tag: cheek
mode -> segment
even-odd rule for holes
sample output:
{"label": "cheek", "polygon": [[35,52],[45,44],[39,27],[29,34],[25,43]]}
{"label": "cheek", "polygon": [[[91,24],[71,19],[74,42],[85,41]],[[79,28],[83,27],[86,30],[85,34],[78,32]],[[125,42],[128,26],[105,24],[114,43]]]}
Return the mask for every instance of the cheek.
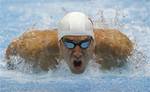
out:
{"label": "cheek", "polygon": [[93,51],[91,49],[87,49],[84,53],[85,53],[84,56],[86,59],[91,59],[93,56]]}
{"label": "cheek", "polygon": [[64,47],[62,52],[64,57],[64,58],[68,60],[69,59],[71,55],[71,51]]}

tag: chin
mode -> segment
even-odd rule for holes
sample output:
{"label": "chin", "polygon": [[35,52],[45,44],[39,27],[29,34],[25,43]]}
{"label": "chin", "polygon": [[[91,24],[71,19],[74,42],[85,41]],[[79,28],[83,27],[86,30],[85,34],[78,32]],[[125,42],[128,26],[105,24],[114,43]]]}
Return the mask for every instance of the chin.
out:
{"label": "chin", "polygon": [[86,70],[84,69],[79,70],[75,69],[71,69],[72,73],[77,74],[81,74]]}

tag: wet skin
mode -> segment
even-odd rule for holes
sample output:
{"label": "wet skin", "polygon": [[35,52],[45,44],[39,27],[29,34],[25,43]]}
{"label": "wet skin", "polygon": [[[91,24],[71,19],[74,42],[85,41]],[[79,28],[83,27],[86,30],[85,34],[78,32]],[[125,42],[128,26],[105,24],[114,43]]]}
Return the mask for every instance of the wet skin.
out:
{"label": "wet skin", "polygon": [[89,47],[84,49],[85,48],[82,48],[78,45],[77,45],[73,48],[72,49],[68,48],[65,46],[64,45],[64,41],[63,43],[64,38],[66,40],[70,40],[74,42],[81,42],[88,39],[90,37],[88,36],[67,36],[63,37],[63,40],[60,40],[60,51],[63,58],[65,60],[72,72],[78,74],[83,73],[88,63],[92,58],[94,49],[94,44],[93,39],[90,40],[90,44]]}

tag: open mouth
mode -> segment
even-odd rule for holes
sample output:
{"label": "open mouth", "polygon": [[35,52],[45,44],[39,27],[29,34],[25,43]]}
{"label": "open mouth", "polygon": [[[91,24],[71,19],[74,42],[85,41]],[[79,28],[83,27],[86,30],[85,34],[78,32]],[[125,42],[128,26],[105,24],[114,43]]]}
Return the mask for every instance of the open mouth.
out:
{"label": "open mouth", "polygon": [[80,68],[82,65],[82,61],[80,60],[74,60],[73,65],[75,66],[73,67]]}

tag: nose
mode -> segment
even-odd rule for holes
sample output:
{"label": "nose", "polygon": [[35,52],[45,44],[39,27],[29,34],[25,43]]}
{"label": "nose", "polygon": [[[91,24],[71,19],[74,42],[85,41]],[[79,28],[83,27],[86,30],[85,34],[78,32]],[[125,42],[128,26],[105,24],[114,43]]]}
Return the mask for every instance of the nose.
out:
{"label": "nose", "polygon": [[80,46],[76,46],[74,49],[73,56],[78,59],[82,57],[82,52]]}

